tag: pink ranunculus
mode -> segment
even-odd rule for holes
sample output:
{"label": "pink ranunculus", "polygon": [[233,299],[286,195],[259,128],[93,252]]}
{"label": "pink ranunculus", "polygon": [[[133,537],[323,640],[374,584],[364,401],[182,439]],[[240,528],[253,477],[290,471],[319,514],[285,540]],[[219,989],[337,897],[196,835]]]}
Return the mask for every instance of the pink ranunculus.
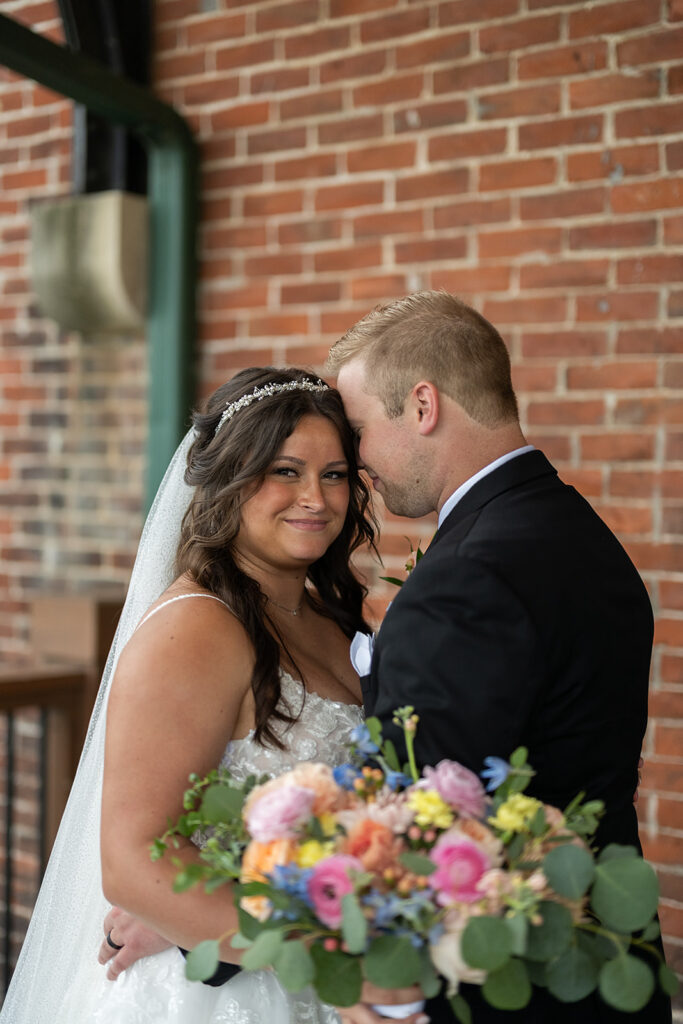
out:
{"label": "pink ranunculus", "polygon": [[251,803],[246,814],[245,823],[250,834],[257,842],[264,843],[279,839],[295,838],[298,828],[310,818],[315,797],[313,790],[294,785],[287,785],[275,790],[265,791],[262,796]]}
{"label": "pink ranunculus", "polygon": [[457,762],[442,759],[435,767],[426,766],[423,771],[423,778],[417,785],[426,788],[436,789],[444,801],[452,808],[460,813],[477,818],[483,817],[486,809],[486,794],[483,786],[477,775]]}
{"label": "pink ranunculus", "polygon": [[437,865],[437,869],[429,877],[429,885],[435,890],[437,902],[444,906],[457,902],[472,903],[482,899],[482,892],[477,888],[477,884],[484,874],[492,866],[490,858],[480,846],[455,829],[441,835],[429,855],[431,860]]}
{"label": "pink ranunculus", "polygon": [[341,924],[342,914],[341,902],[344,895],[353,891],[353,885],[349,872],[354,871],[363,872],[363,864],[355,857],[343,854],[335,854],[318,862],[313,868],[308,883],[308,891],[315,913],[321,922],[331,928],[337,928]]}

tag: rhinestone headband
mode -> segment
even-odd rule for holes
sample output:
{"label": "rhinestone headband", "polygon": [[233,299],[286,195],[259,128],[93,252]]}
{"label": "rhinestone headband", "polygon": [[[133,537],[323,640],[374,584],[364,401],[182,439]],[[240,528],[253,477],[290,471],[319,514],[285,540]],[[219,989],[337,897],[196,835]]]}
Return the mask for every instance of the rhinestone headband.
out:
{"label": "rhinestone headband", "polygon": [[252,392],[247,393],[237,400],[227,404],[217,425],[214,437],[218,433],[225,422],[231,420],[235,413],[256,401],[278,394],[294,391],[322,392],[329,390],[329,386],[319,379],[315,381],[306,378],[299,380],[294,380],[283,383],[273,383],[255,387]]}

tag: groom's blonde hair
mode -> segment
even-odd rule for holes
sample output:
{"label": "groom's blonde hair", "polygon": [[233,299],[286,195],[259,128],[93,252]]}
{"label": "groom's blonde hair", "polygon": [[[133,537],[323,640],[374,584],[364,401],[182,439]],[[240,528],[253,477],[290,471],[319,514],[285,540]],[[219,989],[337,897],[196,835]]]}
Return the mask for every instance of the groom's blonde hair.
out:
{"label": "groom's blonde hair", "polygon": [[517,403],[512,386],[508,351],[499,333],[482,315],[451,294],[438,291],[423,291],[376,308],[353,326],[331,347],[325,370],[335,377],[343,365],[358,357],[364,359],[366,390],[380,397],[388,416],[393,418],[402,414],[406,397],[419,380],[429,380],[456,402],[476,421],[491,428],[518,419]]}

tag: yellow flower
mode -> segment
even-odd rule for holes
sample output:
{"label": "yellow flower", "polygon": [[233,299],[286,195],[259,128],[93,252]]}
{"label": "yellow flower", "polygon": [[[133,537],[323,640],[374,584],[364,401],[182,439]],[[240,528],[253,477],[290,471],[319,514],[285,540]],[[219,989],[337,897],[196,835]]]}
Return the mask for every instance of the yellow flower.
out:
{"label": "yellow flower", "polygon": [[318,816],[318,819],[323,832],[326,837],[334,837],[336,830],[337,819],[335,814],[328,812],[324,812]]}
{"label": "yellow flower", "polygon": [[330,854],[333,849],[333,844],[328,842],[321,842],[314,839],[310,839],[301,844],[295,855],[295,860],[298,866],[304,868],[312,867],[322,859]]}
{"label": "yellow flower", "polygon": [[498,809],[496,816],[488,819],[489,823],[504,831],[521,832],[526,831],[537,812],[544,805],[538,800],[520,793],[514,793]]}
{"label": "yellow flower", "polygon": [[439,828],[449,828],[454,819],[453,811],[436,790],[415,789],[409,794],[408,805],[415,812],[415,822],[422,828],[434,827]]}

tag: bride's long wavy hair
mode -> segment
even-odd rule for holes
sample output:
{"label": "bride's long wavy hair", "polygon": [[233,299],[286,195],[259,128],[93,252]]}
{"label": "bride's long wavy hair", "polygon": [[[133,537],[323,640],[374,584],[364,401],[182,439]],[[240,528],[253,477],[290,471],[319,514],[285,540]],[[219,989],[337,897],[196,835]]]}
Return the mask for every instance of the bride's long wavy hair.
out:
{"label": "bride's long wavy hair", "polygon": [[257,492],[269,467],[304,415],[322,416],[335,426],[348,464],[349,504],[342,531],[320,559],[310,565],[306,576],[311,585],[305,598],[320,612],[334,620],[349,638],[358,630],[370,632],[363,616],[363,602],[368,590],[355,576],[349,561],[352,552],[365,543],[374,549],[376,522],[371,509],[369,492],[359,473],[353,433],[345,416],[340,395],[335,389],[285,391],[242,407],[217,429],[226,405],[265,385],[308,379],[311,375],[296,369],[264,368],[245,369],[215,391],[203,412],[192,416],[197,435],[189,453],[185,481],[196,490],[183,520],[176,562],[177,574],[189,573],[196,582],[221,598],[241,621],[253,645],[255,660],[251,683],[255,701],[255,738],[259,743],[283,747],[271,725],[274,720],[290,723],[297,719],[280,704],[280,647],[288,649],[265,608],[266,598],[257,581],[240,569],[233,556],[233,544],[240,527],[242,504]]}

